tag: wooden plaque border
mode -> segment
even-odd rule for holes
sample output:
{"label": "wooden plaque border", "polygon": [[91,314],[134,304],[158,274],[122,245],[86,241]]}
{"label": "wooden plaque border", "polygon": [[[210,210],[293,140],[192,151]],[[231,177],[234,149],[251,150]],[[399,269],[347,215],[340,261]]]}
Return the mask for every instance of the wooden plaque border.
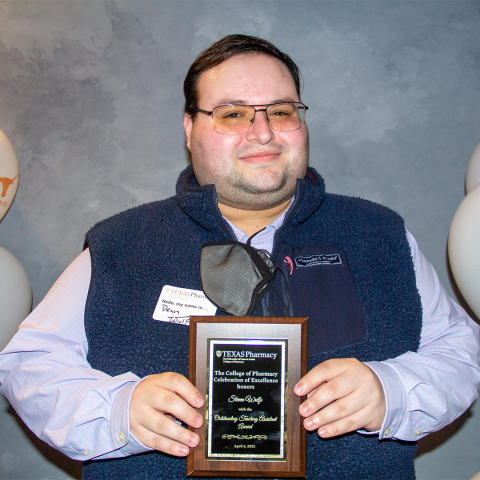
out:
{"label": "wooden plaque border", "polygon": [[[307,433],[303,426],[303,420],[298,411],[300,404],[306,398],[296,396],[293,391],[293,387],[307,372],[307,317],[239,317],[217,316],[197,317],[191,316],[190,324],[189,381],[196,386],[202,396],[206,399],[207,346],[209,338],[236,339],[288,339],[286,386],[286,453],[284,461],[268,461],[243,459],[231,460],[206,459],[206,421],[200,429],[188,428],[200,435],[200,443],[195,449],[191,449],[187,459],[187,476],[230,477],[253,477],[296,478],[306,477],[306,447]],[[198,411],[205,418],[206,413],[206,402]]]}

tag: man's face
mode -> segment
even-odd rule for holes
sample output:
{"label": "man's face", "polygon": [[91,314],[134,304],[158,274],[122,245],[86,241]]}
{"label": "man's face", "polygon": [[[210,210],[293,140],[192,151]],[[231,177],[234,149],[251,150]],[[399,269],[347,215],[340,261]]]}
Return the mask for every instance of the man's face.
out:
{"label": "man's face", "polygon": [[[266,120],[265,112],[257,112],[254,122],[246,133],[234,135],[222,134],[215,131],[210,116],[198,112],[194,121],[186,114],[184,121],[187,141],[196,178],[200,185],[215,184],[219,204],[247,210],[262,210],[279,205],[294,195],[297,178],[304,178],[308,162],[308,131],[306,125],[297,130],[286,132],[273,131]],[[291,74],[283,63],[269,55],[236,55],[217,66],[203,73],[198,80],[199,108],[209,111],[222,104],[237,103],[261,105],[284,101],[299,101]]]}

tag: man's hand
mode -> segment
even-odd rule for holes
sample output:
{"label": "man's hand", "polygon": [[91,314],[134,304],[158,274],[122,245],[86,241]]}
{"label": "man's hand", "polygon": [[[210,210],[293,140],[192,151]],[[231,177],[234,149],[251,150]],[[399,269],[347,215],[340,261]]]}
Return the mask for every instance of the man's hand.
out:
{"label": "man's hand", "polygon": [[385,398],[382,386],[377,376],[368,366],[353,358],[348,359],[331,359],[316,366],[303,377],[294,388],[294,393],[300,396],[307,395],[308,399],[298,408],[301,416],[305,417],[304,424],[305,428],[310,431],[317,429],[320,437],[327,438],[336,436],[361,429],[375,431],[380,429],[385,415]]}
{"label": "man's hand", "polygon": [[192,427],[199,428],[203,423],[202,416],[194,409],[201,407],[204,402],[197,389],[183,376],[176,373],[169,372],[161,374],[152,375],[140,382],[133,392],[130,407],[130,425],[131,431],[137,439],[147,446],[165,453],[176,456],[186,456],[189,452],[189,447],[196,447],[199,442],[199,436],[177,424],[172,418],[180,420]]}

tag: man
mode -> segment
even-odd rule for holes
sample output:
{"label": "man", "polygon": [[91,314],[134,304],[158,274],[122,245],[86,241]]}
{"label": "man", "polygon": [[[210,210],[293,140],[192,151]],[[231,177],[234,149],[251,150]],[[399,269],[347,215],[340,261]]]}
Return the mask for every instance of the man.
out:
{"label": "man", "polygon": [[[416,440],[454,420],[476,399],[480,373],[478,362],[478,328],[446,294],[399,217],[386,208],[362,200],[325,194],[322,178],[308,166],[308,131],[304,119],[306,108],[301,102],[298,68],[290,58],[262,39],[234,34],[219,41],[198,57],[187,74],[184,86],[186,100],[184,125],[193,163],[179,177],[176,197],[133,209],[99,223],[87,234],[86,249],[70,266],[0,356],[0,390],[38,436],[73,458],[87,461],[83,478],[185,478],[184,457],[200,438],[184,426],[201,427],[203,420],[196,410],[205,401],[186,378],[188,367],[188,327],[151,318],[160,294],[166,285],[201,291],[200,255],[204,243],[251,238],[252,246],[268,251],[273,262],[284,271],[290,293],[291,307],[271,289],[253,314],[309,316],[309,372],[294,388],[295,394],[309,397],[300,407],[306,430],[317,433],[308,436],[308,478],[412,479]],[[302,263],[312,255],[329,261]],[[282,292],[282,280],[278,274],[276,292]]]}

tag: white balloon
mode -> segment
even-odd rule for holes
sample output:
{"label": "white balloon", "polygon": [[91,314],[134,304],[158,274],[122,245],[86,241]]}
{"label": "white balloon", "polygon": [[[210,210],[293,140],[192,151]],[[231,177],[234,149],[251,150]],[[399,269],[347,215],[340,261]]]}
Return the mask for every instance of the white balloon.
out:
{"label": "white balloon", "polygon": [[19,168],[16,156],[13,147],[11,143],[1,129],[0,132],[0,222],[6,214],[12,204],[18,188],[19,178]]}
{"label": "white balloon", "polygon": [[30,313],[32,305],[32,292],[28,277],[25,271],[20,263],[14,255],[4,248],[0,247],[0,350],[1,352],[17,331],[20,324]]}
{"label": "white balloon", "polygon": [[448,244],[448,252],[451,268],[458,287],[467,303],[475,314],[480,318],[480,183],[468,193],[459,206],[454,216],[449,233]]}
{"label": "white balloon", "polygon": [[473,153],[468,166],[467,169],[465,183],[465,187],[468,194],[476,185],[480,184],[480,142],[476,147]]}

